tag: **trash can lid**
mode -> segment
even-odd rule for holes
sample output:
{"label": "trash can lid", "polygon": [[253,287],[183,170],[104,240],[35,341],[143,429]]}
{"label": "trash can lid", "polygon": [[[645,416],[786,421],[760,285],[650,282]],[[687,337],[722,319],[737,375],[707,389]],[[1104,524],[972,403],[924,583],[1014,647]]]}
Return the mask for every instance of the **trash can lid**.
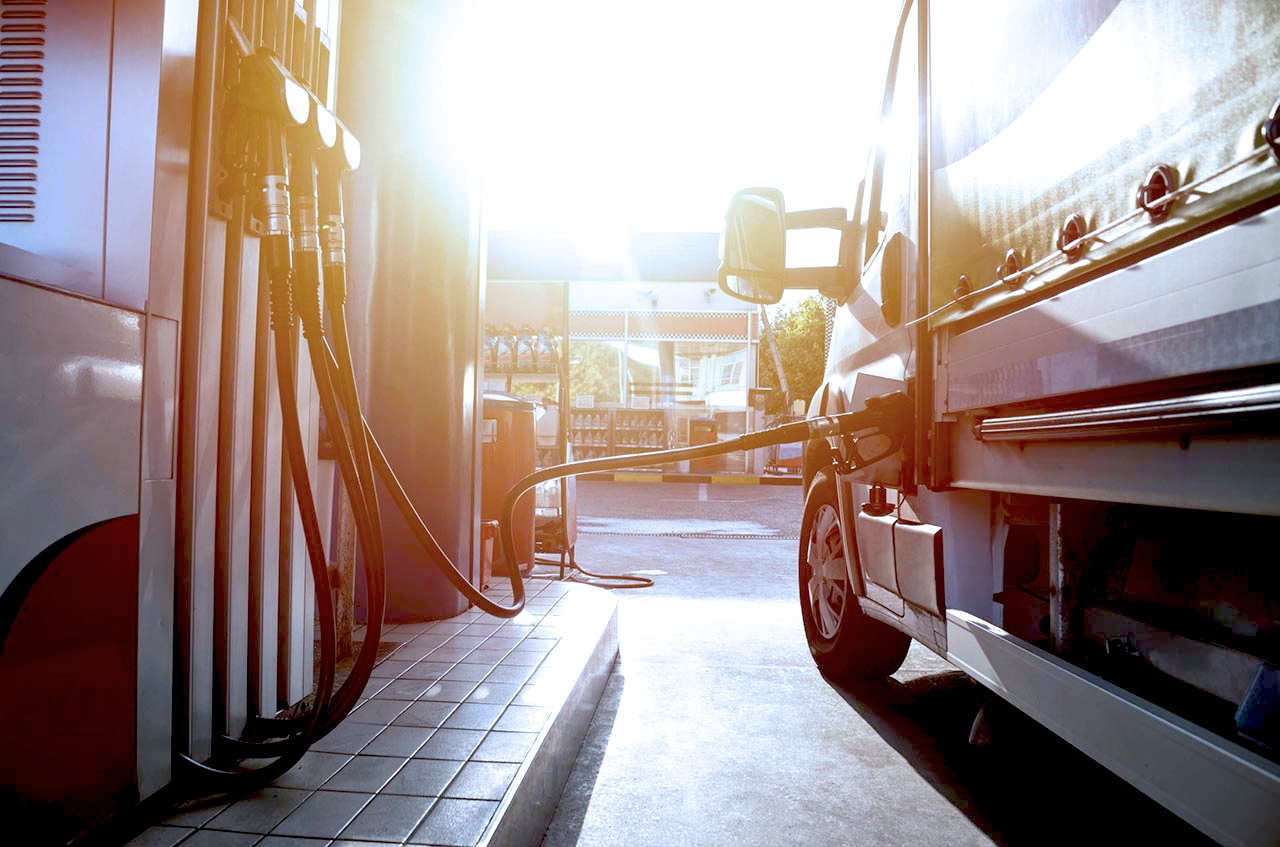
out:
{"label": "trash can lid", "polygon": [[533,411],[537,408],[535,403],[505,392],[485,391],[483,395],[483,414],[495,413],[502,411],[510,412],[515,411]]}

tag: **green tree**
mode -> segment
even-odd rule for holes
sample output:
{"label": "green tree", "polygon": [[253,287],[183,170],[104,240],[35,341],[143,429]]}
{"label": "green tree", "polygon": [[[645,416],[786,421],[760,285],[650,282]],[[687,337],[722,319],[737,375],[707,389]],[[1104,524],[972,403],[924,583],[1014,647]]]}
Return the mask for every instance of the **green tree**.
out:
{"label": "green tree", "polygon": [[[823,380],[825,368],[825,314],[822,298],[814,295],[789,308],[781,308],[773,315],[771,322],[779,356],[793,399],[803,400],[806,405]],[[788,414],[773,360],[766,347],[767,341],[762,339],[759,360],[759,386],[775,389],[766,406],[767,414]]]}
{"label": "green tree", "polygon": [[587,340],[570,340],[568,344],[570,402],[575,404],[577,395],[593,395],[597,402],[619,402],[619,386],[620,376],[619,365],[620,355],[618,350],[606,342]]}

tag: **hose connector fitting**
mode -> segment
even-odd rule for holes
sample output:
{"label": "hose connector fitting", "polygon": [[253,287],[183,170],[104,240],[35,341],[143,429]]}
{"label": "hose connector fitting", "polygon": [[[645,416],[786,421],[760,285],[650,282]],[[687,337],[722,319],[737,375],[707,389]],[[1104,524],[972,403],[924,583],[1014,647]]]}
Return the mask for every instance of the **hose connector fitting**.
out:
{"label": "hose connector fitting", "polygon": [[288,183],[288,178],[282,174],[269,174],[263,177],[262,202],[262,216],[266,236],[290,236],[290,201]]}

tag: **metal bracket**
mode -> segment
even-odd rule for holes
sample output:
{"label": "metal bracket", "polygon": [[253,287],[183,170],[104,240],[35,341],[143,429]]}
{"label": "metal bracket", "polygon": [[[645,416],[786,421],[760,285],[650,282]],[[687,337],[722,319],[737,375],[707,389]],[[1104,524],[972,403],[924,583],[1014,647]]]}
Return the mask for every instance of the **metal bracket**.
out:
{"label": "metal bracket", "polygon": [[1139,187],[1135,198],[1137,206],[1147,212],[1152,222],[1159,222],[1167,218],[1172,206],[1171,202],[1155,204],[1177,188],[1177,172],[1168,165],[1160,164],[1152,168],[1144,181]]}

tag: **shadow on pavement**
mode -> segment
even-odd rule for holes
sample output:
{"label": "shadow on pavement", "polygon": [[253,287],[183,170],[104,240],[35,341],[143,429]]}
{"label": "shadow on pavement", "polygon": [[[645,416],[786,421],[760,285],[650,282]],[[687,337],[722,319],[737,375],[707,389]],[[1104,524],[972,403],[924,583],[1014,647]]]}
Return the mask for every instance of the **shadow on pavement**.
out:
{"label": "shadow on pavement", "polygon": [[[903,681],[891,677],[885,681],[842,683],[828,679],[828,684],[939,793],[997,843],[1014,847],[1053,844],[1128,845],[1143,844],[1213,845],[1211,840],[987,690],[957,669],[926,673]],[[991,743],[984,747],[969,744],[969,733],[979,709],[990,701],[987,714]]]}

